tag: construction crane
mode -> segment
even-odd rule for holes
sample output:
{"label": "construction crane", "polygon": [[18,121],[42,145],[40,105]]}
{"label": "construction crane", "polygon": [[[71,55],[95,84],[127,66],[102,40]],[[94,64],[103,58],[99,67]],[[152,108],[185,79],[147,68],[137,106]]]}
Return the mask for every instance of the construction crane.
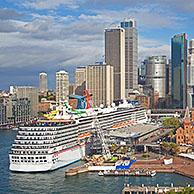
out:
{"label": "construction crane", "polygon": [[98,137],[100,138],[102,145],[102,151],[103,155],[105,158],[106,159],[110,159],[111,157],[111,153],[107,144],[106,139],[104,136],[103,130],[97,117],[98,116],[96,116],[93,121],[94,125],[95,130],[96,129]]}

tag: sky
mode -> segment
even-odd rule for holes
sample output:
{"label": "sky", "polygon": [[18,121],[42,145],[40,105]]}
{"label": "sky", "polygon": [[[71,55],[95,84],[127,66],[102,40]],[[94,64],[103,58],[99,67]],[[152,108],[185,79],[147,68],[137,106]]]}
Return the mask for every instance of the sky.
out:
{"label": "sky", "polygon": [[170,58],[170,42],[173,35],[185,32],[188,34],[188,39],[194,39],[194,0],[0,0],[0,89],[8,89],[10,85],[29,85],[38,86],[38,74],[43,71],[48,74],[48,78],[49,88],[55,88],[55,72],[61,69],[65,70],[69,72],[71,82],[73,82],[74,73],[76,66],[88,65],[103,60],[104,50],[104,29],[112,26],[119,25],[124,18],[131,17],[136,19],[139,37],[138,43],[139,47],[139,62],[148,56],[157,55],[166,55]]}

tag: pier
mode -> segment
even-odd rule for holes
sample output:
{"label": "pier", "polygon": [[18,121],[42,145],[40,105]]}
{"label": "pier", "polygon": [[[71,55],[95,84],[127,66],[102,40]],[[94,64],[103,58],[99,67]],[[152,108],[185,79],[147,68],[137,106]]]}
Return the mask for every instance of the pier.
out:
{"label": "pier", "polygon": [[65,172],[65,176],[74,176],[82,173],[89,172],[87,165],[81,165],[83,166],[79,166],[74,168],[69,169],[66,171]]}
{"label": "pier", "polygon": [[173,163],[168,165],[164,165],[164,164],[163,160],[150,160],[138,161],[131,166],[131,169],[141,169],[156,170],[156,172],[174,173],[175,173],[192,178],[194,178],[194,170],[190,170],[193,169],[194,169],[194,162],[193,160],[180,157],[173,157]]}
{"label": "pier", "polygon": [[[184,187],[160,187],[157,185],[156,187],[152,186],[147,186],[141,185],[143,186],[131,186],[128,184],[127,184],[122,191],[122,194],[149,194],[147,193],[152,194],[164,194],[170,191],[172,191],[179,192],[185,190],[183,189],[187,189]],[[194,193],[194,187],[188,187],[186,188],[193,191]]]}
{"label": "pier", "polygon": [[[105,176],[142,176],[150,176],[152,175],[147,172],[151,172],[154,171],[157,173],[175,173],[192,178],[194,178],[194,171],[190,169],[194,169],[194,162],[193,160],[179,157],[174,157],[173,159],[173,163],[168,165],[165,165],[163,160],[140,160],[135,162],[130,168],[130,170],[116,170],[115,166],[111,166],[114,164],[110,163],[106,163],[106,166],[101,165],[95,166],[87,164],[67,170],[65,173],[66,176],[72,176],[88,172],[104,172],[109,172],[102,175]],[[142,173],[137,174],[138,171]]]}

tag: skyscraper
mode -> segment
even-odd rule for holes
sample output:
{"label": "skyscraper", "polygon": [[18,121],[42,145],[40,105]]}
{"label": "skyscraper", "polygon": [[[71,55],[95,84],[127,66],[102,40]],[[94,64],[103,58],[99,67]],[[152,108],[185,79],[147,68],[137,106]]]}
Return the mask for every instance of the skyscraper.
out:
{"label": "skyscraper", "polygon": [[187,42],[186,35],[184,32],[183,34],[179,34],[174,36],[173,37],[171,40],[171,51],[172,67],[171,72],[172,74],[171,91],[173,107],[176,108],[186,108],[187,102]]}
{"label": "skyscraper", "polygon": [[113,66],[114,70],[114,100],[124,99],[125,97],[125,31],[123,28],[117,27],[112,27],[114,28],[105,29],[105,60],[106,64],[111,65]]}
{"label": "skyscraper", "polygon": [[172,72],[171,74],[171,68],[172,68],[171,64],[171,60],[169,60],[171,59],[167,60],[166,69],[166,95],[171,96],[171,80],[172,82],[171,76]]}
{"label": "skyscraper", "polygon": [[76,88],[75,90],[75,94],[79,95],[83,95],[83,92],[86,88],[86,67],[82,66],[83,67],[78,67],[76,68],[75,77],[75,84]]}
{"label": "skyscraper", "polygon": [[146,67],[146,85],[150,85],[154,90],[154,92],[158,92],[159,94],[159,98],[164,98],[166,95],[166,68],[167,60],[166,56],[151,56],[153,57],[149,57],[148,60]]}
{"label": "skyscraper", "polygon": [[136,21],[133,19],[126,19],[122,22],[121,23],[121,27],[125,29],[125,84],[126,96],[128,96],[128,93],[132,91],[133,89],[137,89],[138,83],[138,34],[136,25]]}
{"label": "skyscraper", "polygon": [[58,103],[62,102],[66,100],[68,100],[69,90],[69,76],[67,72],[63,70],[56,72],[56,102]]}
{"label": "skyscraper", "polygon": [[43,93],[47,92],[48,88],[47,87],[47,74],[43,72],[42,71],[39,75],[39,89],[40,93]]}
{"label": "skyscraper", "polygon": [[189,50],[188,57],[188,75],[187,73],[188,77],[188,81],[187,96],[188,107],[190,108],[194,107],[194,40],[190,40],[189,43],[189,48],[188,52]]}
{"label": "skyscraper", "polygon": [[113,95],[114,90],[113,83],[113,67],[110,65],[103,64],[99,63],[100,64],[91,65],[87,66],[86,69],[86,87],[88,91],[92,94],[92,101],[94,106],[99,106],[102,104],[106,106],[107,105],[111,105],[113,102]]}

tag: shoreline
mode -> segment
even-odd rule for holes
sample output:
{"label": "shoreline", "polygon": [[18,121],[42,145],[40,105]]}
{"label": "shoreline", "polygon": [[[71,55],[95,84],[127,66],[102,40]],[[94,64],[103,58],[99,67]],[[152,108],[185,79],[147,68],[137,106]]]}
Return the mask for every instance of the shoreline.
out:
{"label": "shoreline", "polygon": [[[173,160],[173,164],[165,165],[163,164],[163,160],[139,160],[134,163],[130,168],[130,170],[134,171],[137,170],[142,170],[142,169],[150,171],[156,171],[156,173],[173,173],[181,175],[189,178],[194,179],[194,171],[190,170],[193,169],[194,169],[194,162],[193,160],[180,157],[174,157]],[[94,170],[89,170],[87,165],[85,163],[85,165],[73,168],[68,169],[70,170],[65,171],[65,175],[68,176],[74,176],[82,173],[91,172],[100,172],[100,170],[92,171]],[[108,163],[106,163],[106,166],[108,166]]]}
{"label": "shoreline", "polygon": [[167,173],[175,173],[184,176],[194,179],[194,171],[190,170],[193,169],[194,169],[194,161],[190,159],[181,157],[173,157],[173,163],[168,165],[164,165],[163,160],[147,161],[138,161],[131,166],[131,169],[139,168],[142,169],[156,170],[156,172]]}

